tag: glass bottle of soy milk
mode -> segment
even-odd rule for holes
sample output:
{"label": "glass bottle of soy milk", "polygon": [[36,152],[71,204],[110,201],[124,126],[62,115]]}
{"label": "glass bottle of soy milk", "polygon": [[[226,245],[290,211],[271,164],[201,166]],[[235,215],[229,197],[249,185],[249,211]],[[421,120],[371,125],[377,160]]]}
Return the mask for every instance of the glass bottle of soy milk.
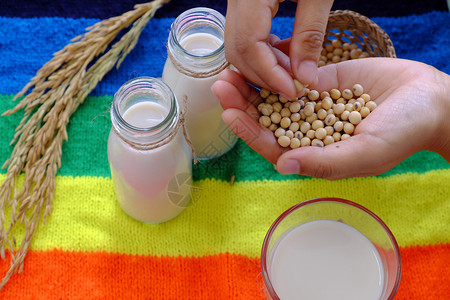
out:
{"label": "glass bottle of soy milk", "polygon": [[172,91],[165,83],[158,79],[147,77],[141,77],[129,81],[122,85],[115,95],[111,109],[111,116],[112,128],[110,132],[108,143],[108,157],[113,181],[117,198],[123,210],[134,219],[147,223],[160,223],[170,220],[182,212],[190,200],[192,173],[191,167],[192,153],[183,134],[180,108]]}
{"label": "glass bottle of soy milk", "polygon": [[218,12],[212,9],[200,7],[188,10],[178,16],[171,26],[171,30],[169,34],[167,47],[168,55],[164,68],[162,78],[172,89],[181,105],[185,101],[187,108],[185,126],[198,159],[209,159],[220,156],[230,150],[238,139],[222,120],[221,115],[223,110],[218,100],[211,91],[211,86],[217,79],[220,72],[230,65],[225,59],[224,46],[224,35],[225,17]]}

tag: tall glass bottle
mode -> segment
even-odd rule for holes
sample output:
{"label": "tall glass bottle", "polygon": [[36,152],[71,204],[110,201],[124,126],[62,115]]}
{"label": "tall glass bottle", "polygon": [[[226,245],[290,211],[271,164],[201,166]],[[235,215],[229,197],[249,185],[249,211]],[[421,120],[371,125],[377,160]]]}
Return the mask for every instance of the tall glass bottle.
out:
{"label": "tall glass bottle", "polygon": [[218,100],[211,91],[211,86],[217,79],[220,72],[229,66],[224,54],[224,35],[225,17],[218,12],[212,9],[200,7],[188,10],[178,16],[172,24],[167,45],[168,57],[165,64],[162,78],[171,88],[175,94],[180,104],[186,99],[187,108],[185,126],[198,159],[209,159],[220,156],[229,151],[236,144],[237,138],[230,129],[222,120],[221,115],[223,110]]}
{"label": "tall glass bottle", "polygon": [[171,90],[165,83],[158,79],[147,77],[141,77],[126,82],[115,94],[111,109],[111,116],[112,128],[110,132],[108,143],[108,157],[113,181],[117,198],[123,210],[133,218],[146,223],[159,223],[167,221],[181,213],[190,201],[192,165],[192,152],[185,140],[181,126],[180,109],[175,97]]}

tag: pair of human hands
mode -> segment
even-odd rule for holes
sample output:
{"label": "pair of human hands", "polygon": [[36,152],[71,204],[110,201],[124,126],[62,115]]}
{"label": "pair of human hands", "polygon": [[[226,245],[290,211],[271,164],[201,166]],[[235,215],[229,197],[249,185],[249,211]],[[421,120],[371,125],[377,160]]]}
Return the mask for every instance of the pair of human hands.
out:
{"label": "pair of human hands", "polygon": [[[228,61],[240,71],[224,70],[212,88],[224,109],[222,119],[252,148],[277,166],[279,172],[285,174],[299,174],[334,180],[349,177],[377,175],[389,170],[415,152],[422,150],[436,151],[450,162],[450,126],[447,118],[450,113],[450,76],[428,65],[412,61],[383,58],[371,58],[352,60],[317,68],[317,62],[321,51],[332,0],[301,0],[297,6],[292,38],[284,40],[270,34],[271,19],[276,14],[280,0],[229,0],[226,19],[225,38],[225,50]],[[362,84],[365,90],[378,105],[376,109],[356,127],[353,137],[324,147],[303,147],[292,150],[280,147],[272,131],[258,124],[259,113],[256,107],[262,100],[254,86],[262,87],[291,99],[300,95],[294,84],[294,78],[320,92],[336,88],[341,90],[352,87],[356,83]]]}
{"label": "pair of human hands", "polygon": [[258,123],[259,113],[256,107],[262,100],[257,89],[247,83],[247,78],[237,71],[224,70],[211,88],[220,101],[224,110],[222,117],[225,123],[229,125],[240,138],[269,161],[277,165],[278,171],[283,174],[299,174],[334,180],[344,178],[377,175],[389,170],[415,152],[422,150],[434,151],[442,155],[446,160],[450,162],[450,125],[448,117],[450,113],[450,76],[426,64],[406,60],[387,58],[367,58],[328,65],[318,69],[317,80],[310,87],[319,91],[328,91],[334,88],[343,89],[350,88],[356,83],[360,83],[377,104],[377,108],[356,127],[353,137],[324,147],[303,147],[290,150],[280,147],[272,132]]}

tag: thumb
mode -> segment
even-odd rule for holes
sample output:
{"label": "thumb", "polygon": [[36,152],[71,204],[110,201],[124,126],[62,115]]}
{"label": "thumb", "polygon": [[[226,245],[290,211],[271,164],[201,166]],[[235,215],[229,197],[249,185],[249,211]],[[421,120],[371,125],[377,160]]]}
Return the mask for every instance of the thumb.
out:
{"label": "thumb", "polygon": [[306,85],[313,83],[317,76],[317,65],[321,51],[329,15],[334,0],[304,0],[298,2],[296,12],[293,32],[289,51],[291,63],[291,68],[294,75],[297,80]]}
{"label": "thumb", "polygon": [[277,170],[282,174],[298,174],[327,179],[334,180],[351,177],[357,177],[377,175],[386,172],[397,164],[401,162],[401,157],[394,155],[396,152],[391,145],[379,138],[364,133],[356,135],[347,140],[328,145],[322,148],[313,146],[303,147],[285,152],[277,161]]}

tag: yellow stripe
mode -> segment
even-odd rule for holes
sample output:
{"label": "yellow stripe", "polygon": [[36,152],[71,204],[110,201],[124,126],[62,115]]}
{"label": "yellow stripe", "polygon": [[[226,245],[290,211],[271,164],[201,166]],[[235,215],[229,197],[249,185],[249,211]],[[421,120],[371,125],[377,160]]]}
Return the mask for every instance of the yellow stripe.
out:
{"label": "yellow stripe", "polygon": [[[295,203],[312,198],[330,196],[343,198],[360,203],[379,215],[391,229],[401,246],[437,244],[450,242],[450,202],[448,198],[450,187],[450,170],[438,170],[420,174],[404,174],[385,177],[356,178],[338,181],[329,181],[314,179],[288,181],[238,182],[231,186],[226,182],[211,180],[203,180],[195,183],[200,190],[199,197],[180,216],[169,222],[158,225],[144,225],[130,218],[121,210],[115,198],[111,179],[99,177],[80,177],[58,176],[53,211],[45,226],[40,225],[32,242],[32,250],[43,250],[56,249],[82,251],[102,251],[135,254],[154,255],[186,255],[199,256],[229,252],[255,257],[259,256],[261,244],[268,228],[278,215]],[[23,236],[23,229],[15,233],[17,240]],[[4,180],[5,176],[1,174],[0,181]]]}

